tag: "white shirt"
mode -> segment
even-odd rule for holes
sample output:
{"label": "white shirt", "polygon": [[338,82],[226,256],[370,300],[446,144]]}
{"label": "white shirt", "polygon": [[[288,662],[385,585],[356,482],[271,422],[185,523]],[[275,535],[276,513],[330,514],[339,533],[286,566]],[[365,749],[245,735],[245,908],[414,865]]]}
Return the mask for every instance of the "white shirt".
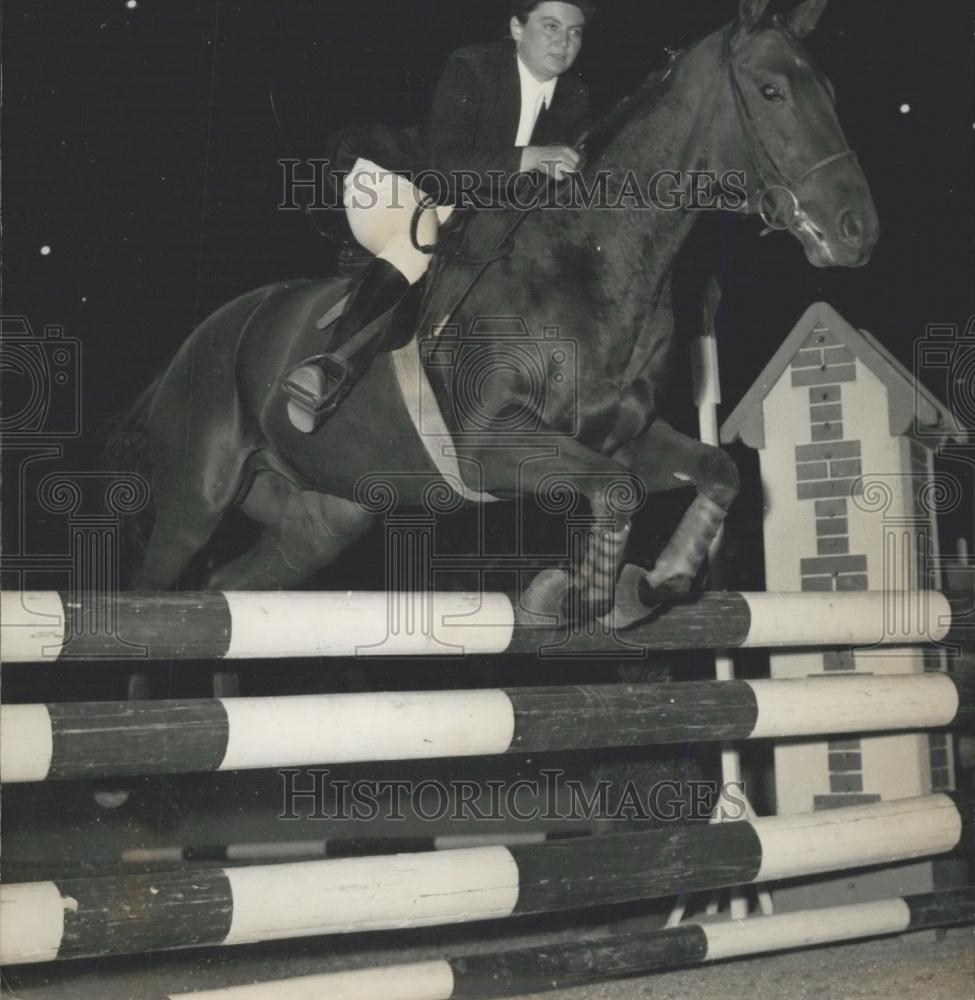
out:
{"label": "white shirt", "polygon": [[523,147],[528,145],[542,108],[550,107],[558,78],[554,77],[545,83],[539,82],[531,73],[519,56],[517,61],[521,87],[521,109],[519,125],[515,143],[515,147]]}

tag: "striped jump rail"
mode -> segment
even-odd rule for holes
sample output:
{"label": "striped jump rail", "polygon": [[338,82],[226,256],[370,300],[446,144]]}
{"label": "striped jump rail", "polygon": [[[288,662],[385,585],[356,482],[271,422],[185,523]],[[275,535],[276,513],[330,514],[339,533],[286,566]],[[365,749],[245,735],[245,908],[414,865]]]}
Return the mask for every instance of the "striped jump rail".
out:
{"label": "striped jump rail", "polygon": [[122,851],[119,859],[123,865],[143,867],[212,863],[228,864],[291,859],[328,859],[370,856],[397,853],[414,853],[466,849],[480,846],[536,844],[593,835],[589,829],[557,831],[509,832],[493,834],[445,834],[423,837],[372,837],[242,843],[218,845],[129,848]]}
{"label": "striped jump rail", "polygon": [[453,691],[337,694],[169,701],[0,705],[0,781],[10,783],[132,775],[154,775],[312,765],[626,747],[648,745],[951,727],[975,728],[975,675],[963,672],[892,676],[855,675],[782,680],[752,680]]}
{"label": "striped jump rail", "polygon": [[1,965],[217,945],[235,945],[306,936],[460,923],[605,905],[894,862],[947,852],[972,841],[972,801],[937,794],[807,814],[768,817],[717,824],[677,824],[647,832],[607,835],[533,845],[496,846],[441,852],[23,883],[0,886],[4,931],[0,944]]}
{"label": "striped jump rail", "polygon": [[410,1000],[470,1000],[487,997],[513,997],[598,983],[606,980],[693,967],[720,960],[907,932],[972,923],[975,918],[975,889],[959,889],[768,916],[706,924],[687,923],[677,928],[618,936],[595,937],[567,943],[511,949],[500,952],[447,955],[444,959],[297,977],[169,995],[164,1000]]}
{"label": "striped jump rail", "polygon": [[[903,645],[926,642],[958,643],[975,639],[975,614],[972,594],[953,595],[935,592],[789,593],[710,592],[648,608],[646,618],[624,629],[552,627],[524,613],[513,598],[504,593],[262,592],[217,593],[83,594],[8,591],[0,595],[0,654],[5,662],[49,662],[117,658],[155,660],[375,656],[447,656],[506,653],[563,654],[631,652],[704,648]],[[411,621],[413,628],[390,628],[390,623]]]}

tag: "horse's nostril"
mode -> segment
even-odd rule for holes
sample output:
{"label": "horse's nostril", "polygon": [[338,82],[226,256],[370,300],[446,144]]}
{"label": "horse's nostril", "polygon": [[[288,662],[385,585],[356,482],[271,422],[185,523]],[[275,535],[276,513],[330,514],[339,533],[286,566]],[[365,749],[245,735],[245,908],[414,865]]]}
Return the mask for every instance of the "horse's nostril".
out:
{"label": "horse's nostril", "polygon": [[864,228],[859,214],[856,210],[848,209],[841,214],[839,221],[839,228],[842,238],[849,243],[856,243],[862,240],[864,233]]}

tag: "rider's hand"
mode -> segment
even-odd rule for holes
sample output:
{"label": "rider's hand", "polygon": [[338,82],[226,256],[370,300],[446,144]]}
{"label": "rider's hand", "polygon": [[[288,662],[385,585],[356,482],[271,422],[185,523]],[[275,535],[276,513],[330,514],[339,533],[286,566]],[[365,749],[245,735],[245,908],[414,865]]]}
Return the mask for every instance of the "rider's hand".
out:
{"label": "rider's hand", "polygon": [[579,153],[567,146],[528,146],[523,148],[521,163],[522,171],[537,171],[557,181],[564,180],[568,174],[576,172],[579,168],[581,158]]}

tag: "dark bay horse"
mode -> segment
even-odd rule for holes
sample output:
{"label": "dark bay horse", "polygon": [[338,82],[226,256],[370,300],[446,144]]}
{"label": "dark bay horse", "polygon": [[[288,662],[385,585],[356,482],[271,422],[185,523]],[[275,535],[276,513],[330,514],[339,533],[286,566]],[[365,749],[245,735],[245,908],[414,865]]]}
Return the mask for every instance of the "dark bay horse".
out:
{"label": "dark bay horse", "polygon": [[[735,21],[688,48],[593,133],[584,179],[605,178],[605,197],[623,208],[598,204],[535,210],[522,219],[508,254],[491,265],[459,305],[448,269],[429,293],[425,316],[447,317],[462,334],[454,346],[480,354],[468,381],[458,378],[455,356],[426,367],[454,439],[463,484],[447,483],[409,417],[389,354],[382,354],[336,414],[313,435],[300,435],[289,426],[279,377],[302,358],[323,348],[315,323],[347,292],[342,279],[287,282],[245,294],[203,322],[139,404],[146,435],[144,457],[155,500],[155,520],[137,588],[172,589],[228,511],[237,507],[263,527],[254,548],[213,572],[206,585],[226,590],[295,588],[326,566],[366,531],[378,516],[367,485],[384,476],[401,504],[421,504],[432,486],[505,498],[576,491],[605,529],[593,534],[587,551],[570,571],[544,571],[529,589],[532,609],[556,609],[568,586],[586,592],[590,611],[607,609],[624,556],[629,516],[646,494],[694,485],[697,495],[646,581],[653,588],[679,587],[694,575],[738,488],[736,467],[722,451],[687,438],[656,417],[674,323],[671,296],[671,267],[701,208],[686,196],[688,171],[738,177],[742,211],[755,212],[796,236],[815,266],[860,266],[868,261],[879,227],[866,181],[836,119],[830,85],[804,51],[800,40],[815,27],[826,0],[805,0],[784,17],[767,17],[767,0],[741,0]],[[467,235],[487,249],[512,219],[512,211],[477,213]],[[644,193],[664,169],[678,196],[637,205],[624,196],[635,177]],[[529,341],[482,337],[485,317],[516,317]],[[530,341],[533,362],[520,365],[511,358]],[[477,405],[477,427],[465,425],[467,404]]]}

